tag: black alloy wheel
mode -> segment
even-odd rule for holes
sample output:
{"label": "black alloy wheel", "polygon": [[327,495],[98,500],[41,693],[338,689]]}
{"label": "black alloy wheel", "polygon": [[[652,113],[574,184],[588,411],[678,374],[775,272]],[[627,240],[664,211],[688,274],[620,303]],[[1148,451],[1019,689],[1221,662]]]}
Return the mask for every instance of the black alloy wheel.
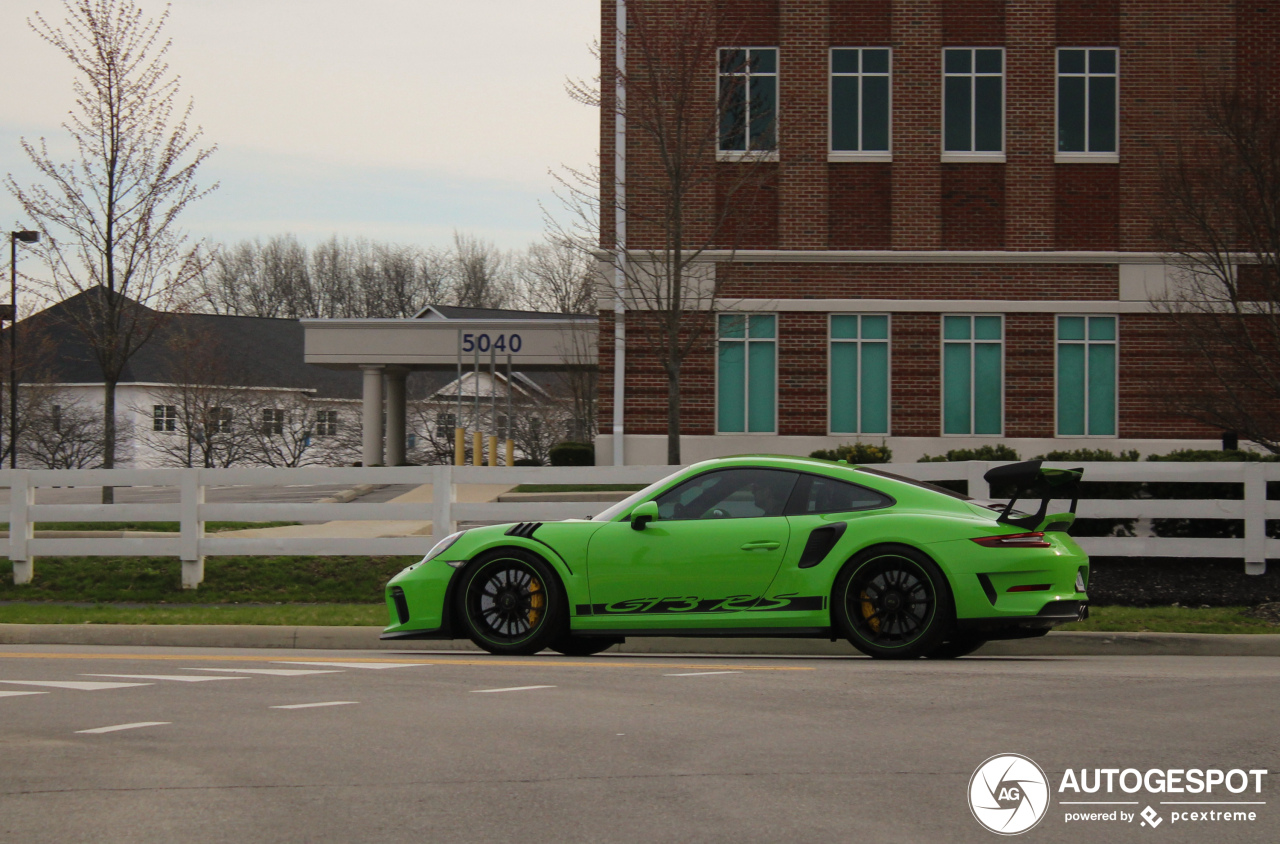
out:
{"label": "black alloy wheel", "polygon": [[855,647],[874,658],[913,659],[931,653],[942,644],[954,625],[952,598],[945,577],[933,562],[921,553],[909,548],[871,549],[852,560],[837,578],[833,603],[837,622]]}
{"label": "black alloy wheel", "polygon": [[470,638],[481,648],[495,654],[532,654],[541,651],[562,634],[565,623],[564,597],[558,579],[548,565],[534,554],[520,549],[499,549],[481,556],[465,569],[458,593],[460,616]]}

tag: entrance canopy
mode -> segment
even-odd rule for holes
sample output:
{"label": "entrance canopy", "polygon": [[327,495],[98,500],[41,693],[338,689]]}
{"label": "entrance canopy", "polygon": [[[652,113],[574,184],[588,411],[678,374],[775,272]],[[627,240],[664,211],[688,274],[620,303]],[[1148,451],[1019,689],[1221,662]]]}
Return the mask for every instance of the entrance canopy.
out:
{"label": "entrance canopy", "polygon": [[305,319],[305,362],[331,369],[356,369],[368,366],[396,366],[414,370],[456,370],[460,357],[464,366],[474,362],[477,352],[484,363],[495,355],[504,365],[509,354],[516,371],[558,370],[596,367],[597,317],[590,315],[547,314],[530,312],[430,306],[413,319]]}
{"label": "entrance canopy", "polygon": [[505,367],[509,361],[514,372],[592,369],[597,366],[597,320],[595,316],[436,306],[427,306],[414,319],[304,319],[304,362],[329,369],[363,371],[363,465],[398,465],[405,460],[406,377],[410,371],[459,371],[477,367]]}

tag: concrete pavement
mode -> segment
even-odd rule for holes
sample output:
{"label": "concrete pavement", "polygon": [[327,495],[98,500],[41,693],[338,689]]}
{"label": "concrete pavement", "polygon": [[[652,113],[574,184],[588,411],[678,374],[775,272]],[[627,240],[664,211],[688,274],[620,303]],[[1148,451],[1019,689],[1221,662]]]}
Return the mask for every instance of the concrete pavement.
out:
{"label": "concrete pavement", "polygon": [[[1044,816],[1027,838],[1042,842],[1259,842],[1280,840],[1277,780],[1280,661],[1252,659],[1058,657],[890,663],[861,659],[660,658],[620,655],[575,659],[305,651],[20,647],[0,647],[0,841],[43,842],[443,842],[803,842],[839,840],[981,844],[995,840],[969,809],[970,780],[978,766],[997,753],[1021,753],[1042,767],[1049,788]],[[1242,793],[1218,786],[1212,794],[1129,792],[1082,794],[1060,788],[1067,771],[1268,771]],[[1122,801],[1128,820],[1067,821],[1085,801]],[[1252,811],[1252,821],[1177,822],[1173,811]],[[1134,816],[1146,809],[1161,822],[1155,831]]]}
{"label": "concrete pavement", "polygon": [[[469,640],[379,640],[380,627],[349,627],[245,625],[220,625],[0,624],[0,644],[44,644],[114,646],[214,647],[372,649],[407,651],[479,651]],[[1053,632],[1043,638],[989,643],[976,653],[981,656],[1280,656],[1280,634],[1217,635],[1213,634]],[[845,656],[858,655],[848,642],[807,639],[634,637],[605,653],[638,654],[687,654]]]}

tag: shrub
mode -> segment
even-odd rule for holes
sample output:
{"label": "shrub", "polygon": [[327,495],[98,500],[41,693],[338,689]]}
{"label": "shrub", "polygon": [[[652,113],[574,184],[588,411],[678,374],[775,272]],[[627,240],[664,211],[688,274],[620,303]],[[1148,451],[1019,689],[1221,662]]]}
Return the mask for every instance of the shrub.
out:
{"label": "shrub", "polygon": [[514,461],[513,466],[532,466],[534,467],[543,465],[542,461],[535,458],[520,458],[515,460]]}
{"label": "shrub", "polygon": [[949,451],[943,456],[934,456],[926,455],[917,462],[950,462],[974,460],[979,461],[1019,461],[1020,457],[1016,450],[1003,444],[987,445],[972,449],[956,449]]}
{"label": "shrub", "polygon": [[1139,460],[1139,452],[1135,450],[1124,451],[1117,455],[1107,450],[1082,448],[1071,450],[1052,451],[1043,455],[1039,455],[1035,458],[1050,461],[1106,462],[1135,462]]}
{"label": "shrub", "polygon": [[576,442],[562,442],[551,448],[549,454],[551,466],[595,466],[595,450],[591,444]]}
{"label": "shrub", "polygon": [[1275,455],[1262,455],[1252,451],[1238,450],[1184,449],[1174,451],[1164,455],[1149,455],[1146,460],[1156,462],[1274,462],[1279,458]]}
{"label": "shrub", "polygon": [[866,444],[859,441],[852,444],[843,444],[834,449],[821,449],[811,452],[809,457],[832,461],[843,460],[851,464],[865,464],[888,463],[892,460],[892,450],[886,446],[882,445]]}

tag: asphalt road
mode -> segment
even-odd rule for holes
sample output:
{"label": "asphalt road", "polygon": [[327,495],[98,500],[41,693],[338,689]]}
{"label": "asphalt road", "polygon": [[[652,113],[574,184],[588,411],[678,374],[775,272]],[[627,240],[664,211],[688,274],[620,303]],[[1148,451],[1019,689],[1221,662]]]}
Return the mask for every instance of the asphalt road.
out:
{"label": "asphalt road", "polygon": [[[1001,838],[979,826],[967,806],[970,776],[992,754],[1018,752],[1040,763],[1055,791],[1065,768],[1268,769],[1260,794],[1214,791],[1214,801],[1252,801],[1257,820],[1236,822],[1065,822],[1065,800],[1090,797],[1055,793],[1043,820],[1025,841],[1272,842],[1280,839],[1280,698],[1280,659],[1187,657],[1005,658],[889,663],[857,658],[670,657],[510,658],[454,654],[27,647],[0,647],[0,840],[20,842],[400,842],[827,842],[991,842]],[[1171,795],[1120,794],[1109,797],[1168,814]]]}

